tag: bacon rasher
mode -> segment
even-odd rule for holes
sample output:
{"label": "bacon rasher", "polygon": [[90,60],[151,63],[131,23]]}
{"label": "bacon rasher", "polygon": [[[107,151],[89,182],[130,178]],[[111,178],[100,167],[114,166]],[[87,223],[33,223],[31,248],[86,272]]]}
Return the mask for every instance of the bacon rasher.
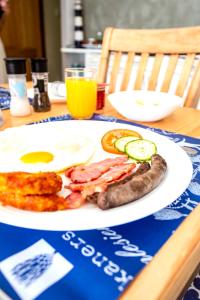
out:
{"label": "bacon rasher", "polygon": [[72,169],[66,170],[66,171],[65,175],[69,177],[73,183],[82,183],[89,182],[98,178],[112,167],[116,166],[121,165],[126,162],[128,160],[127,156],[120,156],[122,157],[110,158],[106,159],[99,162],[96,162],[86,166],[79,166],[75,167]]}
{"label": "bacon rasher", "polygon": [[110,183],[114,182],[119,179],[120,179],[126,175],[128,175],[135,169],[136,165],[133,163],[126,164],[122,164],[111,168],[105,173],[97,179],[89,182],[81,183],[72,183],[68,186],[65,187],[68,188],[73,192],[67,196],[66,200],[68,204],[68,208],[77,208],[83,204],[86,200],[87,197],[93,195],[94,193],[101,192],[105,191],[107,187],[108,183]]}
{"label": "bacon rasher", "polygon": [[108,171],[98,178],[92,181],[83,183],[72,183],[67,187],[73,191],[83,191],[91,189],[95,189],[102,185],[102,184],[114,181],[121,177],[122,175],[127,173],[132,170],[135,169],[136,165],[133,163],[129,164],[124,164],[110,168]]}

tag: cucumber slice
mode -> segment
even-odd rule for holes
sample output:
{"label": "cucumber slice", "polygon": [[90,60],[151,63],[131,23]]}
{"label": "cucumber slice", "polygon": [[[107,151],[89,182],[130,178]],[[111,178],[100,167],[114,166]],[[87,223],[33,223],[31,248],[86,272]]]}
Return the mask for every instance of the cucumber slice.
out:
{"label": "cucumber slice", "polygon": [[115,148],[121,152],[125,152],[125,147],[128,142],[133,141],[139,139],[139,137],[133,136],[124,136],[122,137],[117,139],[114,144]]}
{"label": "cucumber slice", "polygon": [[138,161],[145,161],[150,160],[153,154],[156,154],[157,150],[157,148],[154,142],[148,140],[142,139],[137,139],[139,140],[131,141],[125,145],[125,152],[126,152],[128,156]]}

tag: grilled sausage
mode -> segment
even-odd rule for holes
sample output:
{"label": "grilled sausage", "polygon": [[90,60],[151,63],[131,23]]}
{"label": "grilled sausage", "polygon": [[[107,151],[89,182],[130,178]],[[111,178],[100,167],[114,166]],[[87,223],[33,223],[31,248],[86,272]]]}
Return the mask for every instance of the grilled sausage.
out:
{"label": "grilled sausage", "polygon": [[165,175],[167,168],[167,162],[159,155],[157,154],[152,156],[151,163],[151,167],[148,171],[141,175],[135,176],[124,182],[117,182],[113,185],[108,186],[107,190],[105,192],[99,193],[97,200],[97,204],[100,208],[104,210],[109,208],[121,206],[122,205],[136,200],[142,197],[151,191],[158,186],[163,179]]}

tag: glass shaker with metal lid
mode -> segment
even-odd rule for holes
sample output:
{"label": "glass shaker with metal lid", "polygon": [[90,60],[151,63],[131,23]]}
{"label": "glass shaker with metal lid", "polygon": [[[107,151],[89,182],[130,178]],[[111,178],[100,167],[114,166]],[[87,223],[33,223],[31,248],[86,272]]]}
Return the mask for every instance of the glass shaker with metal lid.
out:
{"label": "glass shaker with metal lid", "polygon": [[50,110],[51,109],[51,105],[48,94],[48,76],[47,59],[45,58],[34,58],[30,60],[32,61],[31,62],[32,78],[34,91],[34,96],[32,105],[35,112],[45,112]]}
{"label": "glass shaker with metal lid", "polygon": [[12,116],[16,116],[18,117],[25,116],[31,114],[31,107],[27,97],[26,76],[26,59],[24,58],[18,58],[8,57],[3,59],[5,60],[5,61],[8,78],[10,94],[11,94],[10,108],[10,112]]}

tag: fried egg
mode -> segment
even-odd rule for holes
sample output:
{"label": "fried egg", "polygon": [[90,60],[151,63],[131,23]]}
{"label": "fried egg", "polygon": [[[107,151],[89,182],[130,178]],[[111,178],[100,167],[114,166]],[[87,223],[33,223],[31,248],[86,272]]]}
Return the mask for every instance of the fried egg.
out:
{"label": "fried egg", "polygon": [[[72,166],[83,164],[88,162],[93,155],[95,150],[93,142],[88,138],[83,136],[81,137],[70,135],[65,135],[61,137],[55,133],[51,135],[37,139],[37,136],[28,137],[27,135],[23,135],[23,130],[17,140],[13,133],[6,135],[0,137],[0,172],[14,172],[18,171],[34,173],[43,172],[60,172]],[[14,143],[17,141],[16,146]]]}

